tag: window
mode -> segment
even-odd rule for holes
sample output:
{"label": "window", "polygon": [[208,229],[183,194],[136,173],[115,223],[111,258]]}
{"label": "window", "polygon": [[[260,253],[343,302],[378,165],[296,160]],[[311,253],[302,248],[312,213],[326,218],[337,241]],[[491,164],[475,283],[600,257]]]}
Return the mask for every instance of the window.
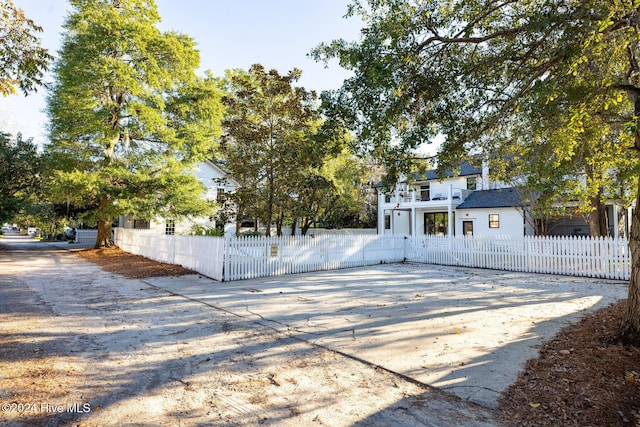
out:
{"label": "window", "polygon": [[468,177],[467,180],[467,190],[476,190],[477,188],[477,177]]}
{"label": "window", "polygon": [[429,201],[430,199],[430,185],[428,184],[424,184],[420,186],[420,200],[423,201]]}
{"label": "window", "polygon": [[498,228],[500,227],[499,214],[489,214],[489,228]]}
{"label": "window", "polygon": [[[426,212],[424,215],[424,233],[428,235],[448,235],[448,216],[447,212],[438,212],[430,213]],[[455,222],[455,213],[453,213],[454,219]]]}
{"label": "window", "polygon": [[225,203],[227,199],[227,196],[224,188],[218,188],[217,191],[216,196],[216,200],[219,205],[221,205]]}
{"label": "window", "polygon": [[174,235],[175,233],[175,221],[173,220],[168,220],[165,226],[165,234],[168,235]]}
{"label": "window", "polygon": [[138,219],[134,219],[133,224],[133,228],[136,229],[150,229],[150,222],[147,220]]}
{"label": "window", "polygon": [[391,215],[389,214],[385,214],[385,224],[384,226],[385,230],[390,230],[391,228]]}

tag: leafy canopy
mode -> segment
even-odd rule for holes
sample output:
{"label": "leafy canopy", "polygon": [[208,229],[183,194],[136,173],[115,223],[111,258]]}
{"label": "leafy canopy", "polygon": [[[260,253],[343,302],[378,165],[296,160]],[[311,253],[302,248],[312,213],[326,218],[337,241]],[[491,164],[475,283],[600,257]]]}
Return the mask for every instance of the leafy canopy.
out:
{"label": "leafy canopy", "polygon": [[[339,40],[318,46],[313,53],[319,59],[339,58],[340,64],[355,73],[341,88],[326,96],[336,115],[355,128],[365,149],[380,158],[395,172],[410,172],[413,149],[439,135],[445,136],[438,154],[438,167],[456,166],[469,151],[480,151],[488,155],[510,149],[512,154],[524,154],[518,140],[529,129],[531,138],[548,151],[536,151],[536,157],[547,155],[551,164],[570,165],[569,174],[582,169],[588,178],[603,182],[606,173],[616,171],[628,176],[637,166],[640,147],[640,3],[636,0],[426,0],[353,0],[348,13],[360,15],[366,24],[358,42]],[[629,293],[629,310],[623,334],[629,341],[640,343],[640,210],[636,209],[631,232],[631,249],[634,261]],[[611,150],[603,169],[595,168],[605,152],[606,142],[634,151],[628,158],[630,169],[613,159],[620,150]],[[607,124],[604,132],[591,128],[594,123]],[[640,204],[639,188],[635,203]]]}
{"label": "leafy canopy", "polygon": [[510,127],[519,121],[521,111],[530,109],[541,118],[547,107],[563,102],[573,107],[564,111],[575,127],[580,128],[582,113],[596,106],[602,111],[628,102],[624,90],[625,84],[636,85],[637,74],[628,74],[629,60],[628,48],[637,48],[631,19],[638,11],[626,1],[518,0],[500,2],[447,0],[418,2],[403,0],[355,0],[348,13],[361,15],[366,25],[358,42],[339,40],[318,46],[313,52],[317,59],[339,58],[341,65],[354,71],[354,76],[346,80],[342,88],[329,94],[327,99],[348,123],[356,129],[365,148],[392,165],[400,160],[405,171],[411,167],[411,152],[422,144],[432,142],[437,135],[445,135],[445,141],[439,153],[439,160],[443,165],[456,163],[463,152],[480,148],[492,149],[491,142],[496,135],[509,134]]}
{"label": "leafy canopy", "polygon": [[49,63],[53,58],[46,50],[40,46],[40,39],[35,35],[43,30],[27,17],[21,9],[16,7],[12,0],[1,0],[0,6],[0,93],[4,96],[15,94],[17,88],[21,89],[25,95],[29,92],[35,90],[37,86],[42,84],[42,79],[48,68]]}
{"label": "leafy canopy", "polygon": [[14,140],[8,133],[0,132],[0,222],[5,222],[11,220],[26,208],[30,200],[30,196],[39,187],[41,178],[41,160],[36,147],[31,138],[25,141],[19,133]]}
{"label": "leafy canopy", "polygon": [[225,166],[233,177],[240,182],[241,187],[234,196],[239,207],[240,216],[244,213],[261,218],[267,227],[267,236],[275,219],[285,214],[287,204],[297,193],[307,170],[318,165],[326,149],[315,137],[319,123],[319,113],[317,109],[315,93],[293,85],[301,77],[301,71],[296,69],[283,76],[275,70],[267,70],[261,65],[255,64],[248,71],[236,70],[227,72],[225,104],[227,108],[224,123],[225,130],[224,141]]}
{"label": "leafy canopy", "polygon": [[51,142],[48,149],[56,159],[58,170],[51,182],[51,193],[69,197],[69,189],[73,189],[73,202],[97,206],[86,218],[110,225],[117,215],[128,214],[149,218],[158,214],[174,218],[190,214],[195,215],[210,214],[211,206],[200,198],[202,187],[190,171],[191,165],[211,155],[216,146],[222,113],[221,96],[217,80],[210,75],[200,78],[194,74],[199,62],[199,55],[192,38],[172,32],[161,33],[156,26],[160,20],[154,1],[136,0],[72,0],[73,11],[66,20],[63,42],[54,70],[57,79],[48,97]]}

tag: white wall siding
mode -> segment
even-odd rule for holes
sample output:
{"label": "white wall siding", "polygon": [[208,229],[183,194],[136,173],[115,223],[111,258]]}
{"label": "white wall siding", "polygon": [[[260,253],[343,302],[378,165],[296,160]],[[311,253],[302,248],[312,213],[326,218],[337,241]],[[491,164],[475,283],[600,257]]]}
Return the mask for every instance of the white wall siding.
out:
{"label": "white wall siding", "polygon": [[[476,236],[487,236],[485,235],[502,236],[507,235],[515,237],[523,237],[525,226],[523,217],[520,211],[515,208],[485,208],[483,209],[459,209],[455,210],[456,214],[456,236],[462,236],[463,232],[463,221],[473,221],[473,234]],[[489,227],[489,214],[499,214],[499,228],[493,228]]]}

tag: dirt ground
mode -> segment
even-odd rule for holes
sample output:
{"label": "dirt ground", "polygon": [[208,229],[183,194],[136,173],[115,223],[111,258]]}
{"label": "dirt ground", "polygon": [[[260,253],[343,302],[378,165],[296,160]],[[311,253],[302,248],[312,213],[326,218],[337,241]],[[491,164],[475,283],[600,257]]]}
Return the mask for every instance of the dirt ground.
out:
{"label": "dirt ground", "polygon": [[[567,327],[541,348],[539,358],[528,362],[518,381],[503,394],[497,413],[498,417],[505,425],[536,426],[564,425],[571,426],[619,426],[623,425],[640,426],[640,347],[624,347],[615,338],[621,324],[627,302],[621,301],[587,316],[578,324]],[[116,248],[82,251],[79,255],[101,266],[105,270],[134,278],[193,273],[178,266],[157,263],[142,257],[129,254]]]}
{"label": "dirt ground", "polygon": [[[128,275],[178,274],[187,272],[125,254],[116,249],[103,250],[100,257],[105,274],[90,262],[78,263],[77,255],[63,251],[36,251],[21,249],[0,252],[0,403],[0,426],[251,426],[255,425],[300,426],[461,426],[488,427],[496,424],[492,413],[484,408],[351,357],[298,340],[257,323],[158,288],[143,279],[127,279],[111,271],[126,271]],[[98,254],[89,250],[78,255],[92,259]]]}
{"label": "dirt ground", "polygon": [[128,278],[137,279],[160,276],[177,276],[182,275],[195,274],[195,272],[184,268],[179,265],[162,263],[157,262],[141,256],[128,253],[115,246],[108,248],[84,250],[76,252],[79,256],[100,266],[103,270],[122,275]]}
{"label": "dirt ground", "polygon": [[[202,419],[213,425],[381,425],[469,426],[492,425],[519,426],[640,426],[640,348],[622,346],[615,340],[625,306],[623,301],[586,316],[580,323],[566,328],[540,349],[540,358],[529,361],[517,382],[502,395],[499,408],[491,412],[436,390],[411,382],[373,366],[368,367],[330,351],[318,349],[222,314],[203,318],[191,300],[176,304],[176,299],[147,286],[105,295],[110,290],[88,280],[76,291],[82,295],[82,309],[95,311],[95,319],[74,335],[57,336],[50,331],[60,331],[60,323],[74,320],[60,318],[32,292],[25,288],[12,300],[11,314],[1,315],[0,354],[0,401],[4,402],[0,425],[53,426],[73,426],[112,425],[202,425]],[[178,266],[162,264],[112,248],[75,252],[108,272],[139,279],[157,276],[194,274]],[[154,341],[148,341],[140,348],[132,346],[141,330],[155,328]],[[153,310],[164,305],[177,308],[160,326]],[[126,352],[100,354],[104,342],[116,340]],[[68,297],[56,294],[65,288],[53,286],[49,292],[63,305]],[[104,313],[119,313],[113,324],[104,324]],[[195,328],[187,332],[182,325],[186,318]],[[137,398],[116,399],[124,391]],[[66,414],[51,418],[57,410]],[[148,315],[148,324],[139,321]]]}

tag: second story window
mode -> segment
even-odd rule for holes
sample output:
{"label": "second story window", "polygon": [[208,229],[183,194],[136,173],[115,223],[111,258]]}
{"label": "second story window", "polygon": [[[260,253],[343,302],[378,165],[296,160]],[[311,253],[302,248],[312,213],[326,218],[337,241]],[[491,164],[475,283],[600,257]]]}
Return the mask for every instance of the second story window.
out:
{"label": "second story window", "polygon": [[473,176],[475,177],[468,177],[467,180],[467,190],[476,190],[477,188],[477,177]]}
{"label": "second story window", "polygon": [[420,200],[423,201],[429,201],[430,199],[430,185],[428,184],[422,184],[420,187]]}
{"label": "second story window", "polygon": [[217,191],[216,195],[216,199],[217,203],[221,205],[225,203],[227,199],[227,196],[224,188],[218,188]]}

